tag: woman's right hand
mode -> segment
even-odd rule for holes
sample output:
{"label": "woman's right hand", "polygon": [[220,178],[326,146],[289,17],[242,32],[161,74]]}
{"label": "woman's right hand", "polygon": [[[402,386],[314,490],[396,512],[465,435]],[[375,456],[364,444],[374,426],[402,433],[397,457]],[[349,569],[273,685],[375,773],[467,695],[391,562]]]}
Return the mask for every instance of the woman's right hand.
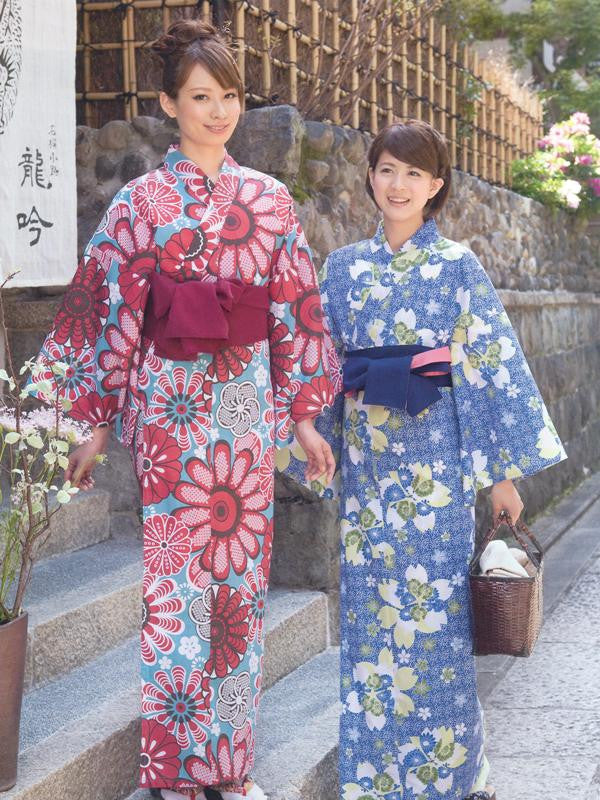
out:
{"label": "woman's right hand", "polygon": [[96,464],[96,456],[105,452],[110,432],[109,426],[100,428],[94,428],[92,434],[92,440],[81,445],[71,452],[68,458],[69,464],[64,473],[65,481],[70,481],[74,485],[85,491],[93,488],[95,482],[92,476],[92,472]]}

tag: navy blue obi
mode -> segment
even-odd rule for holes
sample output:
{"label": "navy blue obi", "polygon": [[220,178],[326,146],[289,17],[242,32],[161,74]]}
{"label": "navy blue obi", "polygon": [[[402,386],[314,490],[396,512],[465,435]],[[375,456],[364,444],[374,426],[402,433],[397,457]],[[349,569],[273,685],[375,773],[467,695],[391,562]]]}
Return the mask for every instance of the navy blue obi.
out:
{"label": "navy blue obi", "polygon": [[410,416],[415,416],[441,398],[439,387],[452,387],[450,369],[450,347],[433,348],[417,345],[398,345],[377,347],[346,352],[343,367],[343,379],[344,391],[348,393],[364,391],[363,403],[406,410]]}

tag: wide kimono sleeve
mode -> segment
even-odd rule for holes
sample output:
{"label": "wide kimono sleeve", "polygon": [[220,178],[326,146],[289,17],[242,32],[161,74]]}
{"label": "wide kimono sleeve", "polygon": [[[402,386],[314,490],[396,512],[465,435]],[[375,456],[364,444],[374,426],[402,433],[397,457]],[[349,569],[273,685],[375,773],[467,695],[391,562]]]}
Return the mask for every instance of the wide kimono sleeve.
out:
{"label": "wide kimono sleeve", "polygon": [[[320,274],[321,279],[318,294],[321,319],[322,336],[320,345],[323,368],[330,381],[326,393],[321,393],[319,403],[314,402],[314,408],[319,407],[321,412],[315,419],[315,428],[331,445],[336,464],[336,471],[332,482],[327,485],[320,480],[307,482],[305,478],[306,458],[294,435],[292,429],[281,444],[276,457],[277,469],[300,483],[305,485],[321,497],[332,499],[339,496],[341,452],[342,448],[344,399],[342,378],[343,346],[329,305],[328,286],[328,261],[326,260]],[[296,404],[292,404],[292,420],[297,421],[294,411],[304,412],[303,397],[307,390],[302,390],[297,396]],[[301,317],[298,324],[303,325]]]}
{"label": "wide kimono sleeve", "polygon": [[567,457],[505,310],[489,278],[473,253],[467,252],[460,261],[461,276],[455,298],[457,306],[451,345],[453,391],[459,423],[462,449],[461,455],[466,505],[473,504],[476,491],[500,481],[534,474],[561,461]]}
{"label": "wide kimono sleeve", "polygon": [[[156,254],[151,224],[137,217],[131,206],[127,189],[122,189],[113,200],[84,252],[72,281],[65,294],[52,329],[45,339],[37,361],[43,368],[35,378],[36,382],[44,381],[36,395],[45,402],[58,402],[64,412],[73,418],[97,427],[116,423],[117,433],[125,444],[129,444],[133,428],[131,416],[135,401],[143,319],[149,284],[148,275],[156,268]],[[64,365],[57,371],[57,363]]]}

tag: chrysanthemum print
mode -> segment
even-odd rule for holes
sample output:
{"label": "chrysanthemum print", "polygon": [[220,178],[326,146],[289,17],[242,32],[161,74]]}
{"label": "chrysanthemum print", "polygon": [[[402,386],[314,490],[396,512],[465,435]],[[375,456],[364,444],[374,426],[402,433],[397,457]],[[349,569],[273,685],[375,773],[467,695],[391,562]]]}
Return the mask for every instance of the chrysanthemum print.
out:
{"label": "chrysanthemum print", "polygon": [[[339,452],[341,539],[341,715],[339,761],[342,800],[461,800],[484,785],[488,771],[472,650],[467,571],[473,545],[475,490],[502,479],[532,474],[566,457],[507,317],[482,267],[468,248],[440,237],[435,222],[428,220],[396,254],[391,251],[380,227],[374,238],[336,251],[328,257],[321,284],[326,330],[331,332],[327,355],[337,395],[316,425]],[[414,418],[401,410],[365,404],[362,394],[342,396],[338,369],[346,351],[380,346],[408,344],[451,348],[453,388],[442,388],[440,399]],[[301,480],[303,466],[294,443],[279,462]]]}
{"label": "chrysanthemum print", "polygon": [[[334,396],[322,366],[322,310],[310,254],[287,190],[273,178],[239,166],[228,156],[215,183],[175,148],[159,169],[131,182],[116,196],[88,247],[41,353],[46,378],[52,379],[52,361],[65,361],[67,368],[58,385],[61,403],[75,417],[101,426],[115,421],[123,443],[130,448],[143,502],[144,566],[141,644],[142,678],[142,742],[139,783],[143,788],[200,789],[205,786],[241,785],[253,763],[255,726],[262,678],[265,616],[272,544],[274,446],[286,441],[291,420],[316,417]],[[267,340],[243,344],[227,343],[213,353],[200,353],[189,361],[175,361],[158,355],[153,342],[143,335],[150,276],[157,270],[180,286],[189,281],[233,280],[266,288],[270,302]]]}

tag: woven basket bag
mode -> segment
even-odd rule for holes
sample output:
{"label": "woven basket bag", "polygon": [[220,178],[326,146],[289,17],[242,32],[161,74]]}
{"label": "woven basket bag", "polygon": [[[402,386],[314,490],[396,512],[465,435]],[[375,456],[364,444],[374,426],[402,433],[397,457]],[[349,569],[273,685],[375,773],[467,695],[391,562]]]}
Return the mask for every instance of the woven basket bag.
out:
{"label": "woven basket bag", "polygon": [[[470,562],[469,574],[473,627],[473,653],[477,655],[505,654],[515,656],[530,656],[541,629],[543,611],[543,550],[537,539],[521,520],[514,524],[507,515],[501,514],[486,535]],[[480,574],[479,559],[488,544],[495,538],[502,525],[506,525],[526,553],[535,570],[531,577],[488,576]]]}

